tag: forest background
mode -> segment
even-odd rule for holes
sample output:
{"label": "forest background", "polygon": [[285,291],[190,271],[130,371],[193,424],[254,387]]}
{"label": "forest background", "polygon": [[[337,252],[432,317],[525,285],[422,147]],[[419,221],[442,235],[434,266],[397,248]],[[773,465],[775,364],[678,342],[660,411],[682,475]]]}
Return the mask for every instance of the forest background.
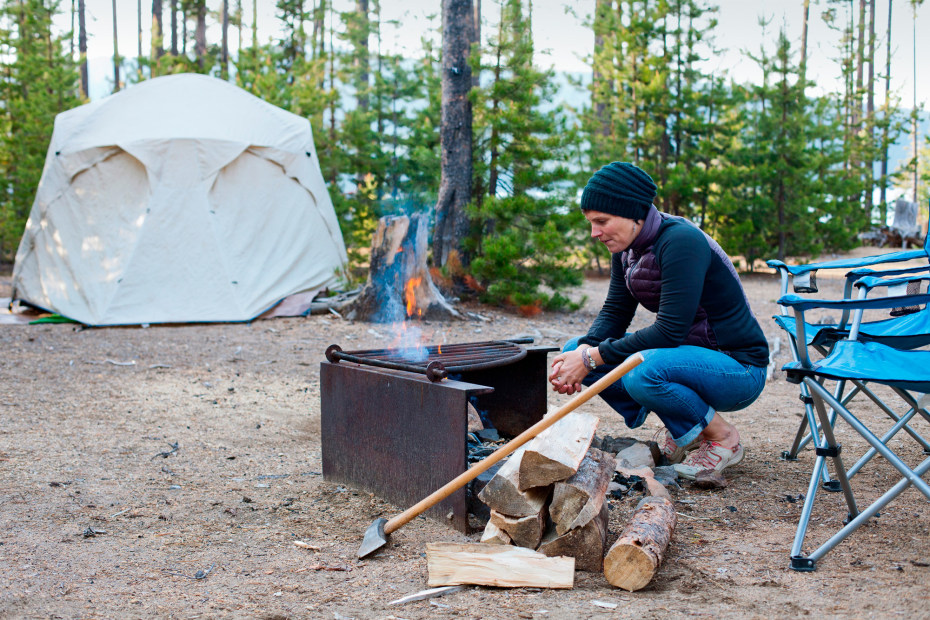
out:
{"label": "forest background", "polygon": [[[113,93],[136,82],[177,72],[205,73],[230,81],[261,98],[308,119],[354,267],[362,267],[372,232],[379,216],[416,211],[432,212],[441,222],[443,209],[452,208],[461,224],[441,251],[435,238],[433,261],[439,276],[460,293],[529,310],[572,306],[563,291],[579,282],[585,267],[607,269],[607,251],[589,238],[576,206],[580,189],[595,168],[614,160],[634,161],[654,177],[660,189],[657,206],[665,211],[692,219],[751,270],[758,259],[843,251],[859,243],[858,234],[887,221],[890,199],[902,193],[926,206],[930,171],[919,163],[930,154],[918,128],[921,111],[916,90],[917,32],[891,32],[891,13],[916,20],[922,0],[889,1],[882,7],[887,23],[878,23],[876,0],[796,0],[800,30],[760,16],[762,39],[739,57],[753,68],[751,79],[706,61],[732,51],[721,46],[733,33],[719,31],[720,4],[711,0],[593,0],[587,13],[566,8],[564,18],[589,29],[592,47],[581,61],[587,69],[569,75],[542,64],[533,38],[533,0],[443,0],[434,15],[388,19],[379,0],[112,0],[108,17],[89,20],[85,0],[3,0],[0,2],[0,261],[12,261],[36,192],[56,114],[88,101],[92,91],[87,52],[93,29],[112,29],[113,53],[106,84]],[[452,145],[443,126],[442,90],[467,79],[461,113],[468,130]],[[117,24],[128,19],[137,24],[135,54],[120,55]],[[457,146],[462,164],[453,170],[441,162],[440,135],[446,136],[445,149]],[[466,190],[456,193],[458,204],[445,206],[442,184],[453,178]],[[834,65],[836,80],[809,69],[813,55]],[[915,73],[903,75],[891,58],[912,53]],[[468,61],[450,65],[450,43],[463,42]],[[908,155],[899,166],[888,150],[895,144],[909,141]],[[386,43],[400,31],[420,44],[400,49]],[[825,51],[808,33],[827,28],[833,47]],[[565,101],[558,95],[568,91],[582,94]],[[270,39],[263,20],[275,20]]]}

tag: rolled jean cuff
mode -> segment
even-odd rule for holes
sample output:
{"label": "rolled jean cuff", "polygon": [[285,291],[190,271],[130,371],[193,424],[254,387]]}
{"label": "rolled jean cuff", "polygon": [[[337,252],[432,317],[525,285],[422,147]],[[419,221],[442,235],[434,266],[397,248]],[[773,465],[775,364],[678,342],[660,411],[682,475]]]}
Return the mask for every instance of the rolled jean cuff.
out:
{"label": "rolled jean cuff", "polygon": [[673,437],[673,439],[678,446],[685,446],[691,443],[709,424],[716,413],[712,408],[708,408],[708,412],[702,421],[680,437]]}

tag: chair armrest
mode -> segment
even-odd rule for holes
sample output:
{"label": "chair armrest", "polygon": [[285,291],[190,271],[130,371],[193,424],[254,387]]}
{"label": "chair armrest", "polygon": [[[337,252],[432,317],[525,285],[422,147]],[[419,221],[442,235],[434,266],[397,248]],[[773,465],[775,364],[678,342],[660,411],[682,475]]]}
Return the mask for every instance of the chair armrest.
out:
{"label": "chair armrest", "polygon": [[930,271],[930,264],[922,266],[908,268],[885,270],[875,270],[867,268],[857,268],[847,273],[847,277],[852,277],[856,279],[868,276],[886,277],[893,276]]}
{"label": "chair armrest", "polygon": [[[914,250],[895,252],[857,259],[844,259],[790,266],[784,264],[778,265],[768,265],[774,267],[783,266],[792,275],[800,275],[821,269],[851,269],[896,262],[918,259],[928,259],[928,251],[922,250]],[[772,263],[781,261],[768,261]]]}
{"label": "chair armrest", "polygon": [[[869,292],[874,288],[883,287],[887,287],[891,288],[895,287],[904,286],[912,282],[930,281],[930,275],[924,275],[920,276],[914,276],[894,278],[886,278],[870,276],[862,277],[855,282],[855,286],[860,289],[864,289]],[[899,299],[903,296],[895,296]]]}
{"label": "chair armrest", "polygon": [[825,300],[804,298],[797,295],[788,294],[783,296],[777,300],[777,304],[802,311],[806,311],[815,308],[861,310],[896,308],[905,305],[919,305],[930,303],[930,294],[909,295],[866,299]]}

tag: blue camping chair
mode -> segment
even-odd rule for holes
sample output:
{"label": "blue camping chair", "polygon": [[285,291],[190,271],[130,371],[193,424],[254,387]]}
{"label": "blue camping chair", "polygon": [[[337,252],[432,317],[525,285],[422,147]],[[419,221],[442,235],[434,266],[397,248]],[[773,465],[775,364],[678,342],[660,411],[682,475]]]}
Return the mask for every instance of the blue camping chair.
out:
{"label": "blue camping chair", "polygon": [[[930,235],[927,235],[923,249],[890,253],[859,259],[847,259],[791,266],[777,260],[771,260],[766,263],[780,274],[781,282],[781,296],[789,295],[789,287],[796,293],[817,293],[816,274],[819,270],[845,270],[844,299],[851,299],[854,284],[862,278],[871,276],[898,277],[930,271]],[[859,337],[863,340],[871,340],[902,349],[914,349],[930,344],[930,310],[910,307],[891,307],[891,318],[862,323]],[[793,361],[800,360],[800,348],[811,347],[825,357],[836,342],[849,335],[850,309],[841,309],[842,315],[837,323],[817,324],[806,323],[802,327],[803,341],[798,341],[799,327],[788,307],[782,306],[780,315],[774,316],[775,322],[786,332]],[[809,443],[818,431],[818,424],[809,390],[802,383],[800,398],[804,404],[805,414],[790,448],[781,454],[784,460],[796,460],[800,451]],[[845,404],[862,392],[887,412],[893,419],[897,415],[881,402],[863,381],[852,382],[852,389],[844,395],[847,382],[839,381],[834,390],[834,397]],[[912,260],[928,261],[926,266],[878,271],[869,268],[876,266],[897,263]],[[831,490],[840,491],[839,481],[823,478],[824,485]],[[930,450],[930,443],[924,441],[925,449]]]}
{"label": "blue camping chair", "polygon": [[[930,468],[930,456],[912,468],[888,446],[889,440],[902,430],[921,420],[930,423],[930,351],[895,348],[863,334],[862,311],[926,305],[930,300],[930,295],[924,294],[867,299],[868,291],[884,287],[906,286],[930,280],[930,275],[905,277],[889,280],[867,276],[857,281],[855,286],[860,289],[860,299],[828,300],[807,299],[796,295],[785,295],[777,301],[780,305],[793,311],[797,328],[798,358],[784,366],[789,381],[800,383],[808,393],[820,428],[813,435],[816,456],[811,477],[791,551],[791,569],[811,572],[822,557],[911,485],[930,499],[930,486],[921,478]],[[867,418],[852,412],[849,398],[841,399],[823,385],[826,380],[873,386],[886,386],[908,406],[908,412],[894,417],[895,423],[880,438],[871,427]],[[827,458],[832,460],[835,479],[844,496],[848,514],[843,526],[813,552],[804,555],[803,548],[820,481],[825,477]],[[815,308],[837,309],[853,317],[845,336],[834,343],[825,357],[815,361],[809,351],[815,349],[807,333],[804,312]],[[852,476],[876,454],[882,455],[902,476],[864,510],[858,507],[852,484]],[[847,468],[834,432],[835,418],[837,414],[871,447],[853,467]],[[915,431],[914,436],[927,454],[927,444]]]}

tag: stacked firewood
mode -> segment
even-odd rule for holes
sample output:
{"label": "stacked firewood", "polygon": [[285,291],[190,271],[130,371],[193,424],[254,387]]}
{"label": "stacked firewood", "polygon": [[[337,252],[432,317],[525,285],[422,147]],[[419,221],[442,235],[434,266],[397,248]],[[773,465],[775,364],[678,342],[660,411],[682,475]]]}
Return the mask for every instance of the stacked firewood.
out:
{"label": "stacked firewood", "polygon": [[[575,559],[575,569],[593,572],[604,570],[610,583],[628,589],[637,589],[647,584],[658,567],[675,525],[674,507],[663,487],[647,479],[650,496],[637,509],[621,536],[604,559],[608,530],[607,492],[616,470],[626,471],[627,461],[618,462],[614,455],[592,446],[599,419],[587,414],[573,412],[513,454],[479,493],[478,498],[490,508],[490,517],[481,539],[485,543],[512,545],[534,549],[550,557],[567,556]],[[630,472],[652,478],[649,467]]]}

